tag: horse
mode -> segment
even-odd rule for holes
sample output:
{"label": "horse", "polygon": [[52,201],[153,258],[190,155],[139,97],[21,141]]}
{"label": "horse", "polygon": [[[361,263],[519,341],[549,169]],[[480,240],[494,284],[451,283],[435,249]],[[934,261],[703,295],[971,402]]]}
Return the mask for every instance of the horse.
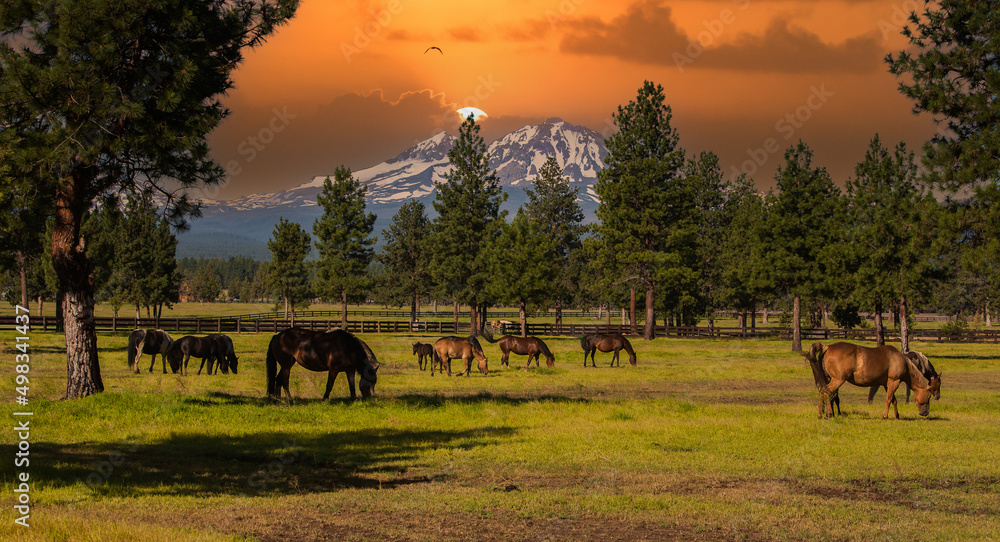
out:
{"label": "horse", "polygon": [[465,361],[465,371],[457,374],[469,376],[471,372],[472,359],[475,358],[478,362],[479,371],[484,375],[488,375],[487,359],[478,340],[474,336],[466,337],[459,337],[452,336],[439,339],[434,344],[435,357],[431,362],[431,374],[434,375],[434,363],[441,363],[441,373],[444,369],[444,362],[447,361],[448,367],[448,375],[451,376],[451,359],[461,359]]}
{"label": "horse", "polygon": [[329,371],[323,400],[328,399],[338,372],[346,372],[351,398],[356,400],[355,373],[360,374],[360,389],[363,398],[371,397],[377,381],[378,360],[366,343],[347,331],[340,329],[325,332],[308,330],[298,327],[291,327],[276,334],[271,338],[266,357],[267,391],[269,398],[280,399],[282,387],[286,393],[288,404],[292,404],[292,396],[289,389],[289,378],[291,367],[297,363],[310,371]]}
{"label": "horse", "polygon": [[[211,334],[208,337],[216,341],[217,355],[217,363],[216,373],[220,368],[223,374],[227,374],[230,368],[234,374],[238,374],[238,358],[235,353],[234,346],[232,340],[228,335],[222,334]],[[213,369],[211,360],[209,360],[208,374],[213,374]]]}
{"label": "horse", "polygon": [[173,342],[172,337],[165,331],[158,329],[153,330],[137,329],[130,334],[127,351],[129,366],[137,375],[140,371],[139,366],[139,360],[142,354],[150,354],[152,358],[149,372],[152,372],[156,354],[160,354],[163,367],[163,373],[166,374],[166,353]]}
{"label": "horse", "polygon": [[497,340],[502,353],[501,366],[505,365],[509,367],[509,354],[512,352],[518,355],[528,355],[527,368],[529,367],[533,357],[537,368],[539,365],[539,356],[544,354],[546,358],[547,367],[554,367],[555,357],[544,342],[536,337],[528,337],[524,338],[510,335],[506,335]]}
{"label": "horse", "polygon": [[801,354],[806,357],[812,370],[816,386],[820,391],[819,418],[823,418],[829,403],[829,417],[833,417],[833,400],[839,388],[846,382],[862,387],[885,386],[887,390],[886,402],[883,418],[887,420],[890,405],[894,408],[895,418],[899,418],[897,404],[894,394],[900,383],[906,383],[915,390],[915,398],[920,416],[928,416],[931,396],[928,381],[912,363],[893,346],[882,346],[871,348],[841,342],[826,346],[818,342],[812,345],[809,351]]}
{"label": "horse", "polygon": [[619,351],[623,349],[629,354],[629,361],[631,365],[635,366],[637,362],[636,355],[629,341],[621,334],[614,333],[610,334],[590,334],[586,335],[581,338],[581,346],[584,351],[584,367],[586,367],[586,361],[589,354],[592,362],[592,366],[596,367],[596,363],[594,360],[595,351],[607,352],[614,351],[611,366],[615,366],[616,361],[620,367]]}
{"label": "horse", "polygon": [[[910,360],[929,382],[929,388],[935,400],[940,400],[940,394],[941,376],[934,368],[930,361],[923,353],[915,351],[910,351],[902,354]],[[880,386],[872,386],[869,391],[868,399],[868,403],[871,404],[876,393]],[[911,390],[908,384],[906,387],[906,402],[909,403]]]}
{"label": "horse", "polygon": [[172,370],[176,374],[180,369],[183,375],[187,376],[187,367],[191,356],[203,359],[197,374],[201,373],[208,361],[210,375],[212,365],[219,356],[219,350],[217,341],[211,337],[186,336],[174,342],[166,354],[170,362]]}
{"label": "horse", "polygon": [[433,345],[416,342],[413,345],[413,354],[418,356],[418,363],[420,370],[425,370],[425,359],[429,363],[433,362],[434,350]]}

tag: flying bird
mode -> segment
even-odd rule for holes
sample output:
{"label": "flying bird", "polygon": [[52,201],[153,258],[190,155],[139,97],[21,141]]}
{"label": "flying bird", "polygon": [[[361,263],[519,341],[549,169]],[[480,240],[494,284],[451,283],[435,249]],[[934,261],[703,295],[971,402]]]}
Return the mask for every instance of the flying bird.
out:
{"label": "flying bird", "polygon": [[436,46],[431,46],[425,50],[425,54],[431,50],[436,50],[443,55],[443,51],[438,47]]}

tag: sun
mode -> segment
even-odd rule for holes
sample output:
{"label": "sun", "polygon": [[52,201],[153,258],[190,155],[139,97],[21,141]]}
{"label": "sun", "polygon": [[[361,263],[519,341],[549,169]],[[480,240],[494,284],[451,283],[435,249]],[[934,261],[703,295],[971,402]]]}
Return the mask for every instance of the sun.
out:
{"label": "sun", "polygon": [[474,121],[478,121],[481,117],[489,117],[486,113],[480,109],[473,107],[465,107],[458,110],[457,111],[463,121],[470,115],[472,115]]}

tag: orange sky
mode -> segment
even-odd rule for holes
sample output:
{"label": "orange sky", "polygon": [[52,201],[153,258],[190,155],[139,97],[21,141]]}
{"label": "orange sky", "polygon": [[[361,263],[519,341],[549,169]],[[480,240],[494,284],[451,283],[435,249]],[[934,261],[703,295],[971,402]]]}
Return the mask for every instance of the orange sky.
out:
{"label": "orange sky", "polygon": [[[916,7],[914,0],[786,1],[746,0],[665,1],[551,0],[434,1],[430,0],[354,1],[302,0],[298,15],[260,48],[250,53],[235,77],[237,85],[225,102],[233,113],[211,137],[213,153],[232,175],[218,198],[290,188],[344,164],[357,171],[389,158],[442,129],[457,133],[457,107],[477,105],[491,116],[480,123],[487,142],[526,124],[556,116],[606,134],[612,130],[611,112],[634,97],[644,79],[663,84],[683,146],[688,152],[716,151],[727,174],[748,171],[763,190],[771,186],[784,149],[802,139],[815,149],[817,163],[827,167],[838,184],[844,184],[875,132],[889,145],[904,139],[915,150],[934,132],[932,119],[912,116],[910,102],[899,95],[882,57],[907,45],[899,34],[904,12]],[[431,44],[445,51],[423,53]]]}

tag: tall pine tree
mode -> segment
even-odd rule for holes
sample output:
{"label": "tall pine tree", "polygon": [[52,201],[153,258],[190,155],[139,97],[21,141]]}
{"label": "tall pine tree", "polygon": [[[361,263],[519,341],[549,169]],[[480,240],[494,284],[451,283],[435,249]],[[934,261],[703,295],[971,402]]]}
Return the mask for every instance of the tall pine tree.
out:
{"label": "tall pine tree", "polygon": [[[295,13],[299,0],[121,0],[114,2],[87,0],[27,0],[0,3],[0,118],[4,134],[15,134],[16,162],[37,165],[45,174],[45,186],[38,193],[56,210],[51,247],[53,267],[58,278],[67,353],[67,398],[78,398],[102,391],[95,324],[93,269],[80,229],[94,201],[109,192],[132,192],[151,185],[169,195],[168,181],[187,187],[220,183],[226,173],[210,156],[206,137],[229,113],[219,100],[233,86],[231,75],[248,48],[255,47]],[[184,197],[171,200],[169,207],[176,219],[194,210]]]}
{"label": "tall pine tree", "polygon": [[342,166],[336,169],[333,181],[327,178],[317,200],[324,214],[314,222],[313,231],[316,238],[315,243],[319,256],[317,263],[316,291],[321,298],[328,301],[340,301],[342,309],[342,326],[347,324],[347,306],[350,299],[363,300],[371,284],[367,269],[373,258],[375,238],[371,237],[376,217],[375,213],[366,213],[365,195],[368,189],[354,179],[349,169]]}
{"label": "tall pine tree", "polygon": [[270,290],[278,293],[284,303],[284,318],[288,319],[291,311],[291,317],[294,323],[294,309],[298,306],[302,306],[311,296],[309,277],[309,266],[306,261],[310,248],[310,236],[299,224],[287,220],[281,217],[273,232],[272,239],[267,242],[272,258],[267,267],[267,285]]}
{"label": "tall pine tree", "polygon": [[489,270],[487,250],[493,240],[499,235],[501,222],[507,214],[499,208],[508,196],[500,186],[496,172],[490,168],[486,142],[479,134],[480,129],[471,115],[461,125],[458,139],[447,155],[454,168],[445,176],[445,182],[436,184],[437,192],[433,204],[438,216],[433,224],[432,257],[432,273],[437,284],[458,303],[464,303],[471,307],[470,321],[473,335],[482,327],[478,317],[486,295],[487,285],[492,279]]}
{"label": "tall pine tree", "polygon": [[410,304],[410,324],[412,329],[417,317],[419,297],[429,293],[430,276],[428,266],[430,247],[425,246],[430,230],[430,223],[426,215],[424,204],[418,200],[412,200],[403,205],[394,216],[388,230],[383,230],[384,246],[377,259],[383,266],[384,272],[381,288],[391,302]]}
{"label": "tall pine tree", "polygon": [[[648,341],[654,338],[655,314],[655,292],[659,281],[681,279],[687,276],[682,255],[690,230],[684,222],[690,219],[694,196],[680,180],[686,154],[679,146],[679,137],[670,124],[672,116],[670,107],[666,104],[662,86],[646,81],[635,99],[625,106],[619,106],[613,118],[619,131],[607,140],[608,153],[594,189],[600,199],[597,215],[600,221],[596,228],[601,265],[611,278],[605,288],[611,288],[615,283],[634,282],[644,291],[646,315],[643,335]],[[674,236],[674,226],[679,226]]]}

